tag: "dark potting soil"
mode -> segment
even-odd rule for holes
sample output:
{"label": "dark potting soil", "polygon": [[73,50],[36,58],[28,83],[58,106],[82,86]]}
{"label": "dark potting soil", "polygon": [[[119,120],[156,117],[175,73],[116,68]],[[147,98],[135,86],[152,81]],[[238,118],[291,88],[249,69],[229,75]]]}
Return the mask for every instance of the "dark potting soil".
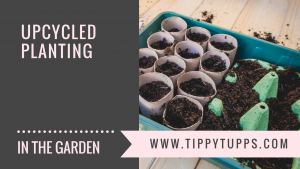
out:
{"label": "dark potting soil", "polygon": [[155,49],[162,50],[173,45],[173,43],[168,43],[166,39],[164,38],[163,40],[152,43],[150,46]]}
{"label": "dark potting soil", "polygon": [[163,117],[156,114],[155,115],[151,115],[150,118],[154,121],[163,125]]}
{"label": "dark potting soil", "polygon": [[180,47],[179,50],[181,52],[177,53],[182,57],[188,59],[192,58],[196,58],[200,57],[200,54],[198,53],[190,53],[188,52],[188,48],[186,48],[186,49],[182,51]]}
{"label": "dark potting soil", "polygon": [[224,42],[218,42],[212,41],[211,44],[212,45],[216,48],[220,50],[230,51],[231,50],[235,48],[235,47],[232,43]]}
{"label": "dark potting soil", "polygon": [[144,56],[140,58],[139,61],[139,68],[142,68],[146,69],[144,68],[149,68],[153,66],[156,60],[157,59],[153,56],[149,56],[148,58],[145,56]]}
{"label": "dark potting soil", "polygon": [[291,158],[238,158],[239,162],[241,162],[249,160],[249,162],[247,166],[253,169],[256,169],[256,165],[257,165],[263,169],[291,169],[292,167],[292,163],[293,159]]}
{"label": "dark potting soil", "polygon": [[300,128],[300,123],[297,119],[297,115],[292,112],[291,109],[291,104],[289,104],[286,100],[282,100],[277,98],[271,98],[266,100],[268,101],[266,102],[269,107],[269,119],[268,130],[299,130]]}
{"label": "dark potting soil", "polygon": [[154,102],[159,100],[169,93],[171,90],[171,88],[166,84],[161,81],[154,81],[150,83],[147,83],[143,85],[139,88],[139,95],[145,99],[146,100],[150,102]]}
{"label": "dark potting soil", "polygon": [[[204,109],[204,114],[203,121],[198,128],[198,130],[242,130],[239,123],[239,118],[255,105],[260,102],[259,96],[252,88],[261,78],[270,72],[260,66],[256,60],[255,62],[249,61],[241,60],[236,63],[240,64],[237,68],[233,68],[233,71],[229,71],[230,76],[234,76],[234,73],[238,74],[236,83],[230,83],[223,80],[218,87],[216,97],[222,100],[224,108],[223,113],[219,118],[205,106]],[[279,77],[278,93],[277,98],[268,98],[266,103],[269,108],[269,119],[268,130],[299,130],[300,126],[300,122],[297,120],[297,116],[291,111],[291,104],[300,98],[299,91],[300,93],[300,79],[296,73],[296,68],[290,67],[284,67],[288,71],[280,71],[276,72]],[[249,160],[248,166],[255,169],[256,164],[262,168],[273,169],[281,168],[290,169],[292,165],[292,158],[261,158],[255,159],[253,164],[251,158],[242,158],[238,160],[241,162]],[[273,66],[274,71],[278,66]]]}
{"label": "dark potting soil", "polygon": [[213,14],[209,14],[208,11],[203,11],[202,13],[202,17],[206,18],[201,21],[204,21],[210,23],[212,23],[213,19],[214,19],[214,15]]}
{"label": "dark potting soil", "polygon": [[237,79],[236,83],[231,83],[224,80],[221,82],[217,89],[217,93],[216,98],[222,99],[224,109],[222,116],[219,117],[215,116],[213,112],[207,110],[204,114],[203,121],[198,129],[201,130],[242,130],[239,123],[239,118],[243,115],[255,105],[260,102],[258,94],[252,89],[257,82],[265,75],[270,71],[263,68],[256,62],[241,60],[237,62],[239,66],[228,72],[230,76],[234,76],[233,72],[237,74]]}
{"label": "dark potting soil", "polygon": [[187,38],[188,38],[193,41],[198,42],[204,42],[208,40],[209,38],[207,35],[199,33],[194,33],[196,32],[192,33],[191,31],[192,30],[190,30],[187,36]]}
{"label": "dark potting soil", "polygon": [[167,124],[175,128],[185,128],[191,126],[200,120],[200,119],[202,115],[202,111],[200,110],[199,109],[197,105],[185,98],[178,98],[180,99],[173,100],[170,102],[169,103],[166,110],[166,115],[165,119]]}
{"label": "dark potting soil", "polygon": [[180,30],[176,28],[173,28],[168,31],[169,32],[179,32]]}
{"label": "dark potting soil", "polygon": [[212,55],[207,59],[205,60],[201,63],[204,70],[214,72],[221,72],[225,70],[226,70],[226,65],[225,61],[220,58],[220,57],[216,55]]}
{"label": "dark potting soil", "polygon": [[157,72],[159,72],[164,74],[168,76],[173,76],[178,74],[183,71],[183,68],[179,67],[176,63],[172,62],[168,62],[167,60],[167,62],[159,66],[154,70]]}
{"label": "dark potting soil", "polygon": [[180,88],[185,92],[192,95],[197,96],[207,97],[215,94],[215,91],[210,83],[204,81],[200,78],[194,78],[190,80],[180,83]]}
{"label": "dark potting soil", "polygon": [[272,36],[272,33],[270,33],[264,32],[264,34],[260,34],[256,32],[253,32],[253,36],[260,39],[271,42],[276,44],[280,43],[274,38],[276,37]]}

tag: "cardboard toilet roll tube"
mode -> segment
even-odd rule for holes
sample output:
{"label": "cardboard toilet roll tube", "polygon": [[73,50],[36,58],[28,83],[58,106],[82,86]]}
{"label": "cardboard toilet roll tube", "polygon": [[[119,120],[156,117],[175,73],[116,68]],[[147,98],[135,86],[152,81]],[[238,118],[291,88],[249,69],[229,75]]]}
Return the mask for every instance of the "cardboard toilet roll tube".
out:
{"label": "cardboard toilet roll tube", "polygon": [[150,46],[153,43],[158,41],[162,41],[165,38],[167,42],[168,43],[172,43],[172,46],[170,48],[173,52],[174,38],[174,37],[168,33],[164,32],[157,32],[153,34],[147,39],[147,43],[148,47],[149,48],[153,50],[157,53],[158,57],[159,58],[165,56],[165,49],[155,49]]}
{"label": "cardboard toilet roll tube", "polygon": [[[162,31],[168,32],[169,33],[173,36],[175,40],[179,42],[184,40],[184,35],[187,28],[187,24],[182,18],[178,17],[170,17],[162,21],[161,26]],[[178,32],[169,32],[169,31],[174,28],[176,28],[180,31]]]}
{"label": "cardboard toilet roll tube", "polygon": [[[223,77],[227,72],[230,66],[230,61],[228,57],[227,57],[225,53],[218,51],[208,51],[201,57],[200,61],[199,70],[203,72],[208,75],[208,76],[212,78],[212,79],[215,83],[217,85],[221,82]],[[216,55],[220,57],[220,59],[225,61],[226,68],[227,69],[221,72],[213,72],[205,70],[202,66],[202,62],[214,55]]]}
{"label": "cardboard toilet roll tube", "polygon": [[164,124],[168,127],[173,130],[182,131],[192,130],[196,130],[196,129],[201,123],[203,119],[203,113],[204,115],[203,107],[198,101],[190,97],[189,97],[182,95],[177,95],[171,100],[175,100],[181,98],[185,98],[187,99],[198,106],[199,110],[203,111],[202,112],[202,115],[200,119],[194,124],[188,127],[184,128],[176,128],[169,125],[167,124],[165,119],[166,115],[166,110],[167,108],[164,110],[163,117]]}
{"label": "cardboard toilet roll tube", "polygon": [[139,104],[141,112],[141,114],[145,116],[146,117],[151,118],[151,115],[157,115],[162,116],[165,108],[165,106],[173,97],[174,93],[174,89],[173,84],[170,78],[165,75],[161,73],[153,72],[149,73],[147,73],[140,76],[139,77],[139,88],[143,85],[147,83],[150,83],[154,81],[161,81],[168,85],[171,89],[169,93],[159,100],[154,102],[149,102],[139,95]]}
{"label": "cardboard toilet roll tube", "polygon": [[[225,53],[228,57],[230,61],[230,65],[231,67],[234,60],[238,46],[238,41],[233,37],[229,35],[225,34],[215,34],[217,35],[213,35],[209,40],[209,41],[207,49],[209,51],[220,51]],[[229,44],[232,43],[235,48],[231,50],[228,51],[224,50],[220,50],[214,47],[214,46],[210,43],[214,41],[217,42],[228,42]]]}
{"label": "cardboard toilet roll tube", "polygon": [[[186,72],[191,71],[198,70],[201,56],[203,55],[203,49],[198,43],[190,41],[183,41],[176,44],[174,51],[175,55],[180,57],[181,59],[185,61],[186,65]],[[181,57],[179,54],[180,51],[179,48],[183,51],[186,49],[188,49],[188,52],[191,53],[199,53],[200,56],[196,58],[192,58],[188,59]]]}
{"label": "cardboard toilet roll tube", "polygon": [[[157,53],[153,50],[148,48],[142,48],[140,49],[139,50],[139,59],[145,56],[146,57],[148,58],[150,56],[154,56],[156,59],[157,61],[158,59]],[[153,72],[154,70],[154,63],[153,66],[152,66],[148,68],[139,68],[139,75],[145,74],[146,73]]]}
{"label": "cardboard toilet roll tube", "polygon": [[179,67],[183,68],[183,71],[176,75],[170,76],[169,76],[173,83],[175,89],[177,85],[177,80],[181,75],[185,73],[186,68],[186,64],[185,63],[182,59],[177,56],[166,56],[164,57],[163,57],[157,60],[154,65],[154,70],[156,73],[156,68],[159,66],[165,64],[168,60],[168,62],[172,62],[176,63]]}
{"label": "cardboard toilet roll tube", "polygon": [[206,41],[200,42],[193,41],[193,42],[195,42],[201,45],[203,49],[204,52],[208,51],[207,50],[208,42],[211,37],[211,33],[206,29],[201,27],[192,27],[188,29],[187,29],[185,33],[185,40],[190,41],[192,41],[192,40],[189,39],[188,36],[190,33],[197,33],[204,34],[209,37],[208,38]]}
{"label": "cardboard toilet roll tube", "polygon": [[[204,106],[211,100],[213,99],[217,92],[215,83],[214,82],[209,76],[202,72],[198,71],[192,71],[188,72],[179,77],[177,81],[177,89],[178,95],[184,95],[193,98],[198,101]],[[215,91],[216,92],[212,95],[207,97],[199,96],[195,96],[187,93],[183,91],[180,87],[180,83],[190,80],[194,78],[200,78],[205,82],[206,82],[210,83]]]}

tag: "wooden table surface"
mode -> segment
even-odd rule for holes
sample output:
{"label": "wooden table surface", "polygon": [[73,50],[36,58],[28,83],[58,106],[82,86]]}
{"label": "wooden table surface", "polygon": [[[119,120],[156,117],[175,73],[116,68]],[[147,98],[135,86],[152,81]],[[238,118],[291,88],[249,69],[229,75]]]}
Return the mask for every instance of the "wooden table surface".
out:
{"label": "wooden table surface", "polygon": [[[217,26],[226,28],[244,34],[253,36],[253,32],[271,32],[280,43],[280,44],[293,49],[300,50],[300,0],[139,0],[139,21],[145,22],[144,23],[141,29],[157,16],[160,13],[166,11],[171,11],[197,19],[203,19],[201,12],[206,11],[215,15],[212,24]],[[142,169],[217,169],[219,168],[203,160],[196,158],[139,158],[139,168]]]}

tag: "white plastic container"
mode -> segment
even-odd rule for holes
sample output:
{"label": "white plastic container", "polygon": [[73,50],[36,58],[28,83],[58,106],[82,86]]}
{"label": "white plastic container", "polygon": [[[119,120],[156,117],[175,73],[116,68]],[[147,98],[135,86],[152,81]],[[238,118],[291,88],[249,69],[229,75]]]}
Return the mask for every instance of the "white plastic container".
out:
{"label": "white plastic container", "polygon": [[175,100],[181,98],[185,98],[187,99],[198,106],[199,110],[203,111],[202,112],[202,115],[200,119],[194,124],[191,126],[184,128],[176,128],[171,126],[166,123],[165,122],[166,110],[167,108],[164,110],[163,117],[164,124],[168,127],[173,130],[179,131],[183,131],[196,130],[197,128],[201,123],[203,119],[203,113],[204,115],[203,107],[198,101],[190,97],[189,97],[182,95],[177,95],[171,100]]}
{"label": "white plastic container", "polygon": [[[189,72],[188,72],[179,77],[177,81],[177,89],[178,95],[184,95],[193,98],[201,103],[201,105],[205,106],[209,101],[213,99],[217,92],[215,83],[214,82],[209,76],[202,72],[198,71],[191,71]],[[194,78],[200,78],[205,82],[206,82],[210,83],[215,91],[216,92],[212,95],[207,97],[199,96],[195,96],[187,93],[183,91],[180,87],[180,83],[190,80]]]}
{"label": "white plastic container", "polygon": [[163,57],[157,60],[154,65],[154,70],[156,73],[156,68],[159,66],[165,64],[168,60],[168,62],[172,62],[176,63],[179,67],[183,68],[183,71],[176,75],[170,76],[169,76],[173,83],[175,89],[177,85],[177,80],[181,75],[185,73],[186,68],[186,64],[185,63],[182,59],[177,56],[166,56],[164,57]]}
{"label": "white plastic container", "polygon": [[143,85],[147,83],[150,83],[154,81],[161,81],[168,85],[171,89],[169,93],[159,100],[154,102],[149,102],[139,95],[139,104],[141,112],[141,114],[145,116],[146,117],[151,118],[151,115],[155,115],[162,116],[165,108],[165,106],[173,97],[174,93],[174,89],[173,84],[170,78],[165,75],[161,73],[153,72],[149,73],[147,73],[140,76],[139,77],[139,88]]}
{"label": "white plastic container", "polygon": [[[139,59],[145,56],[146,57],[148,58],[150,56],[154,56],[156,59],[157,61],[158,59],[157,53],[153,50],[149,48],[142,48],[140,49],[139,50]],[[139,75],[141,75],[147,73],[152,72],[154,71],[154,67],[155,63],[154,62],[153,66],[152,66],[148,68],[139,68]]]}
{"label": "white plastic container", "polygon": [[207,50],[208,42],[211,37],[211,33],[206,29],[201,27],[192,27],[188,29],[187,29],[185,33],[185,40],[189,41],[192,41],[192,40],[189,39],[188,37],[189,33],[195,33],[206,34],[204,35],[208,36],[208,39],[207,40],[202,42],[198,42],[194,41],[192,42],[195,42],[202,46],[204,52],[208,51]]}
{"label": "white plastic container", "polygon": [[[186,65],[186,72],[190,71],[194,71],[198,69],[199,67],[200,59],[203,54],[203,49],[198,43],[190,41],[183,41],[176,44],[174,51],[175,55],[180,57],[181,59],[185,61]],[[180,51],[179,48],[183,51],[188,48],[188,52],[191,53],[199,53],[200,56],[196,58],[192,58],[188,59],[181,57],[179,54]]]}
{"label": "white plastic container", "polygon": [[[199,70],[203,72],[209,76],[214,82],[217,85],[221,82],[223,77],[227,72],[230,66],[230,61],[226,54],[224,52],[216,51],[208,51],[201,57],[200,62]],[[218,56],[223,60],[225,61],[226,68],[227,69],[221,72],[213,72],[205,70],[202,66],[202,62],[205,60],[209,58],[214,55],[216,55]]]}
{"label": "white plastic container", "polygon": [[[175,40],[179,42],[184,40],[184,35],[187,28],[187,24],[182,18],[178,17],[170,17],[166,19],[161,23],[161,27],[162,31],[168,32],[169,33],[173,36]],[[176,28],[180,31],[178,32],[170,32],[168,31],[174,28]]]}
{"label": "white plastic container", "polygon": [[[209,40],[208,46],[207,50],[210,51],[220,51],[225,53],[228,57],[230,61],[230,65],[231,67],[234,60],[238,46],[238,41],[233,37],[229,35],[225,34],[215,34],[217,35],[213,35]],[[235,48],[231,50],[227,51],[225,50],[221,50],[214,47],[214,46],[210,43],[214,41],[217,42],[228,42],[229,44],[232,43]]]}

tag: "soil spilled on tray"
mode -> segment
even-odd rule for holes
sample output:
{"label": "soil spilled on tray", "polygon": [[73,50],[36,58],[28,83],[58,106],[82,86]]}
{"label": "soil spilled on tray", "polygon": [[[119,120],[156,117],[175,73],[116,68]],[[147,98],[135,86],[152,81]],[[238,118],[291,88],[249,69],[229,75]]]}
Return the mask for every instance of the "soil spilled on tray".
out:
{"label": "soil spilled on tray", "polygon": [[190,29],[188,34],[187,37],[189,39],[196,42],[204,42],[208,40],[209,38],[207,35],[199,33],[194,32],[193,34],[191,31],[191,29]]}
{"label": "soil spilled on tray", "polygon": [[176,63],[167,61],[167,62],[159,66],[154,70],[157,72],[159,72],[164,74],[168,76],[173,76],[178,74],[182,72],[183,70],[183,68],[179,67]]}
{"label": "soil spilled on tray", "polygon": [[231,50],[235,48],[235,47],[232,43],[224,42],[217,42],[213,41],[212,40],[211,45],[220,50],[230,51]]}
{"label": "soil spilled on tray", "polygon": [[144,56],[140,58],[139,61],[139,68],[143,68],[143,69],[152,67],[154,64],[156,60],[157,59],[153,56],[149,56],[149,57]]}
{"label": "soil spilled on tray", "polygon": [[139,88],[139,95],[149,102],[154,102],[159,100],[169,93],[171,90],[171,88],[166,84],[161,81],[154,81],[150,83],[147,83],[143,85]]}
{"label": "soil spilled on tray", "polygon": [[190,80],[180,83],[180,88],[185,92],[192,95],[196,96],[207,97],[215,94],[215,91],[210,83],[204,81],[200,78],[194,78]]}
{"label": "soil spilled on tray", "polygon": [[155,49],[162,50],[173,45],[173,43],[168,43],[166,39],[164,38],[163,40],[152,43],[150,46]]}
{"label": "soil spilled on tray", "polygon": [[173,100],[170,102],[169,103],[166,110],[165,122],[170,126],[174,127],[175,128],[185,128],[193,125],[199,121],[202,115],[202,111],[200,110],[199,109],[197,105],[185,98],[179,98],[175,100]]}
{"label": "soil spilled on tray", "polygon": [[188,50],[190,49],[186,48],[185,50],[181,50],[181,48],[179,48],[179,52],[180,51],[178,54],[182,57],[187,59],[196,58],[200,57],[200,54],[198,53],[189,53]]}
{"label": "soil spilled on tray", "polygon": [[225,70],[226,70],[226,65],[225,61],[220,58],[220,57],[216,55],[213,55],[211,56],[207,59],[203,61],[202,62],[201,64],[204,70],[214,72],[221,72]]}
{"label": "soil spilled on tray", "polygon": [[256,33],[258,32],[253,32],[253,36],[260,39],[271,42],[276,44],[280,43],[274,38],[276,37],[271,35],[273,34],[271,33],[264,32],[264,34]]}

